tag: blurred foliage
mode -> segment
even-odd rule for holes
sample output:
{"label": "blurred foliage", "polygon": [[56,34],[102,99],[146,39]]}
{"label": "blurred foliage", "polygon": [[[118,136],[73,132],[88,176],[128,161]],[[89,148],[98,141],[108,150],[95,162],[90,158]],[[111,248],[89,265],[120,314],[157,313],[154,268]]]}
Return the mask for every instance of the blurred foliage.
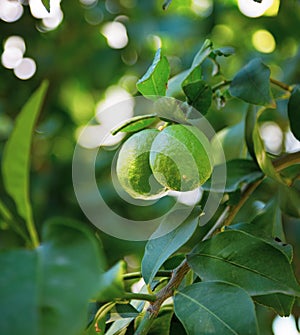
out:
{"label": "blurred foliage", "polygon": [[[116,84],[133,95],[137,95],[136,82],[145,73],[161,43],[163,52],[170,64],[172,76],[186,69],[206,38],[210,38],[216,47],[233,46],[236,54],[228,58],[220,58],[224,78],[232,78],[239,69],[255,57],[260,57],[271,69],[271,76],[288,84],[300,82],[300,35],[298,30],[300,19],[300,7],[297,1],[281,1],[278,15],[266,15],[256,18],[247,17],[240,12],[236,0],[208,0],[204,1],[174,0],[166,10],[162,9],[163,1],[121,0],[96,1],[90,6],[83,2],[63,0],[61,6],[64,16],[62,23],[55,29],[47,31],[43,29],[41,21],[32,16],[28,5],[24,5],[24,13],[18,21],[10,23],[0,20],[0,41],[2,45],[9,36],[16,35],[23,37],[26,44],[26,54],[37,62],[37,71],[33,77],[26,81],[18,79],[12,71],[0,66],[0,158],[2,158],[2,149],[12,129],[15,118],[30,95],[44,79],[48,79],[50,84],[43,111],[33,137],[31,176],[31,196],[34,215],[39,228],[46,219],[55,216],[61,216],[87,222],[77,202],[72,185],[72,157],[79,129],[94,117],[97,103],[103,99],[108,88]],[[130,207],[119,200],[110,184],[111,151],[105,151],[96,165],[96,176],[104,185],[105,197],[112,207],[126,215],[146,216],[168,207],[172,199],[162,199],[155,208],[141,209]],[[109,265],[125,256],[130,270],[137,270],[144,250],[144,242],[120,241],[97,230],[103,242]],[[245,105],[233,99],[221,111],[214,103],[206,116],[216,131],[243,122],[246,112]],[[105,24],[112,21],[121,22],[126,26],[129,42],[122,49],[114,49],[109,46],[105,37],[101,32]],[[295,246],[296,276],[299,277],[300,243],[299,220],[285,216],[287,240]],[[275,191],[271,182],[266,196],[266,188],[259,188],[235,220],[242,220],[250,215],[259,203]],[[253,34],[264,29],[273,35],[276,45],[275,50],[269,53],[259,52],[253,42]],[[0,249],[13,247],[21,243],[1,222]],[[286,105],[270,111],[269,120],[275,120],[283,130],[287,130],[286,115]],[[204,62],[204,70],[211,71],[211,62]],[[0,197],[5,195],[0,188]]]}

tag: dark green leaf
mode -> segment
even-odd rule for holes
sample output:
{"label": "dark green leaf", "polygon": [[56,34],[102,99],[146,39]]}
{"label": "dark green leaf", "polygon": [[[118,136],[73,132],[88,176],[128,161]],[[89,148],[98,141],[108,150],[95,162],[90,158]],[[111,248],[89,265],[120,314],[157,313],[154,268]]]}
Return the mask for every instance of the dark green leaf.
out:
{"label": "dark green leaf", "polygon": [[117,314],[119,318],[127,318],[136,317],[139,315],[139,311],[130,304],[117,304],[115,307],[115,311],[112,311],[111,315],[113,318],[117,317],[113,314]]}
{"label": "dark green leaf", "polygon": [[19,333],[34,335],[42,334],[46,335],[61,334],[76,335],[82,331],[86,325],[87,319],[88,301],[96,294],[98,287],[98,281],[102,271],[101,256],[98,243],[90,232],[79,223],[61,219],[48,222],[45,226],[42,245],[33,251],[10,251],[0,254],[0,263],[2,274],[0,280],[0,307],[1,311],[0,322],[0,333],[14,335]]}
{"label": "dark green leaf", "polygon": [[245,120],[245,139],[248,151],[252,158],[256,161],[255,150],[254,152],[253,134],[253,130],[255,126],[256,122],[257,114],[257,106],[252,105],[250,104],[248,108]]}
{"label": "dark green leaf", "polygon": [[[241,188],[244,183],[248,184],[253,182],[257,180],[263,176],[262,172],[259,169],[256,163],[251,160],[239,159],[234,159],[236,160],[231,160],[226,163],[226,167],[227,173],[226,183],[224,191],[227,192],[233,192]],[[201,187],[205,190],[209,190],[217,192],[222,190],[215,184],[213,189],[211,185],[211,180],[209,180]],[[218,170],[224,169],[223,165],[218,165],[213,168],[218,176]]]}
{"label": "dark green leaf", "polygon": [[[258,335],[257,324],[255,314],[254,304],[249,296],[244,290],[237,286],[223,282],[214,281],[212,282],[200,282],[187,287],[176,293],[174,301],[174,305],[176,316],[180,319],[189,335],[209,335]],[[239,315],[243,317],[236,317]]]}
{"label": "dark green leaf", "polygon": [[165,96],[170,70],[169,64],[167,58],[161,55],[161,49],[158,49],[156,53],[152,64],[149,68],[146,73],[137,83],[137,88],[143,95],[147,97],[156,96]]}
{"label": "dark green leaf", "polygon": [[229,226],[228,229],[242,230],[250,234],[264,239],[270,243],[271,240],[274,246],[280,248],[281,251],[286,254],[290,263],[292,259],[292,250],[291,246],[284,243],[285,239],[282,223],[281,212],[278,203],[278,198],[276,197],[271,200],[257,216],[249,223],[240,223],[233,225]]}
{"label": "dark green leaf", "polygon": [[216,49],[215,49],[211,52],[210,57],[215,58],[217,56],[221,56],[228,57],[234,54],[235,53],[235,49],[232,47],[224,47]]}
{"label": "dark green leaf", "polygon": [[279,191],[280,207],[283,212],[291,216],[299,218],[300,216],[300,182],[298,181],[294,183],[293,187],[289,187],[285,185],[280,185],[279,187]]}
{"label": "dark green leaf", "polygon": [[109,301],[115,298],[121,298],[124,293],[124,288],[123,275],[125,272],[125,267],[126,265],[124,261],[120,261],[109,270],[101,275],[98,285],[99,289],[97,293],[97,301]]}
{"label": "dark green leaf", "polygon": [[206,114],[211,104],[212,100],[212,90],[210,86],[204,81],[203,80],[191,81],[191,82],[186,79],[183,83],[183,90],[187,98],[188,103],[201,113],[202,115]]}
{"label": "dark green leaf", "polygon": [[169,79],[166,95],[170,97],[175,97],[181,94],[183,94],[182,87],[182,83],[189,73],[189,70],[185,70],[185,71],[179,73],[173,77]]}
{"label": "dark green leaf", "polygon": [[181,216],[184,218],[189,215],[187,219],[175,229],[160,237],[151,239],[147,242],[144,256],[142,262],[142,271],[143,277],[146,283],[151,283],[157,272],[164,262],[185,243],[187,242],[194,232],[198,224],[199,216],[201,211],[197,206],[189,216],[190,208],[177,210],[172,212],[163,220],[159,229],[165,229],[173,223],[175,217]]}
{"label": "dark green leaf", "polygon": [[123,124],[115,129],[112,130],[112,135],[116,135],[119,132],[135,132],[143,129],[149,126],[153,123],[158,120],[157,116],[154,114],[150,114],[148,115],[136,116],[127,121]]}
{"label": "dark green leaf", "polygon": [[236,74],[230,86],[229,91],[232,96],[239,98],[247,102],[257,105],[261,105],[265,106],[274,107],[275,103],[271,95],[270,82],[270,70],[258,57],[252,60]]}
{"label": "dark green leaf", "polygon": [[32,238],[34,243],[37,245],[37,238],[36,234],[33,230],[33,222],[32,211],[29,196],[29,184],[30,162],[30,154],[32,134],[36,120],[41,109],[42,105],[48,86],[48,82],[43,82],[37,90],[29,99],[22,109],[16,120],[14,129],[5,147],[2,162],[2,169],[4,185],[8,193],[15,201],[20,216],[25,219]]}
{"label": "dark green leaf", "polygon": [[48,12],[50,12],[50,0],[42,0],[42,2]]}
{"label": "dark green leaf", "polygon": [[289,316],[291,313],[293,305],[295,301],[295,297],[289,296],[282,294],[278,293],[278,294],[265,295],[261,296],[257,296],[253,297],[256,302],[265,306],[273,308],[277,314],[278,313],[281,316]]}
{"label": "dark green leaf", "polygon": [[157,317],[153,323],[148,333],[150,335],[169,335],[170,333],[170,325],[173,313],[173,309],[169,308],[162,308],[159,313]]}
{"label": "dark green leaf", "polygon": [[300,295],[300,290],[299,285],[296,280],[290,263],[286,255],[280,250],[271,244],[259,238],[242,231],[228,230],[207,241],[200,243],[192,254],[188,256],[188,261],[194,271],[204,280],[222,280],[239,285],[252,295],[264,295],[274,293],[282,293],[288,295]]}
{"label": "dark green leaf", "polygon": [[293,90],[288,103],[288,115],[290,123],[290,127],[292,132],[297,139],[300,140],[300,113],[299,109],[300,103],[300,84],[293,89]]}

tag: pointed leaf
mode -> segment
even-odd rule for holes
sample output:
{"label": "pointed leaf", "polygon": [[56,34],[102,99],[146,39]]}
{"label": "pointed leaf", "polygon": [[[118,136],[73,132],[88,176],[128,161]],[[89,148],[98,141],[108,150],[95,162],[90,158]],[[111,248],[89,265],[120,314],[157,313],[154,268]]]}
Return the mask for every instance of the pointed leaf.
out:
{"label": "pointed leaf", "polygon": [[126,265],[124,261],[119,261],[116,265],[101,275],[98,285],[99,289],[97,293],[97,301],[109,301],[115,298],[121,298],[124,293],[124,288],[123,275],[125,272],[125,267]]}
{"label": "pointed leaf", "polygon": [[252,60],[236,74],[230,86],[229,91],[232,96],[239,98],[243,100],[252,104],[259,105],[274,107],[275,103],[271,95],[270,80],[270,69],[263,63],[261,59],[257,58]]}
{"label": "pointed leaf", "polygon": [[137,83],[137,88],[143,95],[147,97],[156,96],[165,96],[167,87],[168,77],[169,79],[170,67],[168,61],[166,57],[161,55],[161,49],[158,49],[156,53],[152,64],[149,68],[146,73]]}
{"label": "pointed leaf", "polygon": [[25,219],[34,244],[37,245],[37,237],[33,227],[33,219],[29,196],[29,183],[30,161],[30,152],[32,135],[35,123],[39,113],[47,90],[48,84],[47,82],[43,82],[36,92],[32,95],[22,109],[16,120],[14,129],[4,149],[2,165],[3,181],[7,192],[15,201],[20,216]]}
{"label": "pointed leaf", "polygon": [[36,249],[31,251],[22,250],[10,251],[0,254],[0,263],[2,274],[0,281],[0,333],[5,334],[16,335],[20,333],[34,335],[41,334],[45,335],[60,334],[76,335],[85,328],[89,300],[96,294],[98,287],[98,280],[102,271],[101,256],[98,244],[91,232],[77,222],[58,219],[48,222],[45,226],[42,245]]}
{"label": "pointed leaf", "polygon": [[190,70],[191,73],[195,68],[200,66],[204,61],[209,56],[213,49],[213,45],[211,41],[207,39],[206,39],[203,44],[201,48],[195,56],[192,63]]}
{"label": "pointed leaf", "polygon": [[202,115],[206,114],[211,104],[212,100],[212,90],[210,86],[203,80],[201,80],[193,81],[189,82],[185,80],[183,84],[183,90],[187,98],[188,103],[201,113]]}
{"label": "pointed leaf", "polygon": [[155,114],[149,114],[147,115],[137,116],[130,119],[120,126],[115,129],[111,130],[112,135],[116,135],[119,132],[136,132],[145,128],[149,126],[154,123],[154,122],[159,120]]}
{"label": "pointed leaf", "polygon": [[[256,163],[251,160],[241,159],[235,159],[227,162],[226,167],[227,174],[226,183],[224,191],[227,192],[232,192],[236,191],[241,188],[244,183],[248,184],[253,182],[257,180],[263,176],[262,172],[258,167]],[[221,190],[218,187],[218,185],[214,185],[214,188],[211,187],[211,180],[209,180],[201,187],[205,190],[209,190],[217,192]],[[215,172],[218,176],[218,170],[222,171],[224,165],[218,165],[213,168]]]}
{"label": "pointed leaf", "polygon": [[300,216],[300,182],[298,181],[294,183],[293,187],[289,187],[285,185],[279,185],[279,191],[280,207],[283,212],[291,216],[299,218]]}
{"label": "pointed leaf", "polygon": [[50,13],[50,0],[42,0],[42,2],[48,12]]}
{"label": "pointed leaf", "polygon": [[[147,284],[152,282],[153,279],[157,272],[166,260],[185,243],[187,242],[194,232],[198,224],[200,210],[197,206],[184,222],[175,229],[168,233],[160,237],[151,239],[147,242],[144,256],[142,262],[142,274],[144,279]],[[186,212],[187,213],[191,212],[189,208],[171,212],[161,224],[162,227],[172,224],[174,217],[181,215],[186,216]]]}
{"label": "pointed leaf", "polygon": [[290,315],[295,301],[295,297],[278,293],[276,294],[257,296],[253,297],[256,302],[265,306],[270,307],[275,310],[275,312],[281,316],[288,316]]}
{"label": "pointed leaf", "polygon": [[300,140],[300,108],[299,110],[300,104],[300,84],[293,89],[293,90],[288,103],[288,115],[290,123],[290,127],[292,132],[297,139]]}
{"label": "pointed leaf", "polygon": [[203,242],[198,245],[192,254],[188,256],[188,261],[193,270],[204,280],[221,280],[236,284],[248,291],[250,295],[264,295],[274,293],[282,293],[288,295],[295,295],[300,296],[300,287],[296,280],[290,263],[285,254],[271,244],[247,233],[240,231],[228,230],[208,240]]}
{"label": "pointed leaf", "polygon": [[[257,335],[258,333],[254,304],[249,296],[244,290],[237,286],[223,282],[214,281],[212,282],[203,282],[194,284],[181,290],[175,295],[174,304],[175,312],[177,316],[183,324],[188,335],[196,335],[200,334],[205,335]],[[240,315],[243,317],[236,317]]]}

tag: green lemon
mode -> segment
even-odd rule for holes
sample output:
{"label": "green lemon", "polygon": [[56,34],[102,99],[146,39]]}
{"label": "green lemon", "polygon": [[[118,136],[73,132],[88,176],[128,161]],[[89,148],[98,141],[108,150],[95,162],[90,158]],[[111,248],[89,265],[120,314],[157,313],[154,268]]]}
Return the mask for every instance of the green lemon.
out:
{"label": "green lemon", "polygon": [[197,128],[193,126],[177,125],[168,126],[157,135],[152,143],[150,155],[150,166],[156,179],[168,189],[179,191],[190,191],[200,186],[210,177],[212,172],[211,147],[209,142],[205,135]]}
{"label": "green lemon", "polygon": [[149,163],[149,159],[150,149],[153,141],[160,132],[156,129],[145,129],[131,136],[123,145],[119,153],[117,161],[116,170],[119,182],[125,191],[134,198],[141,199],[152,199],[157,198],[166,192],[166,188],[157,182],[157,181],[153,176]]}

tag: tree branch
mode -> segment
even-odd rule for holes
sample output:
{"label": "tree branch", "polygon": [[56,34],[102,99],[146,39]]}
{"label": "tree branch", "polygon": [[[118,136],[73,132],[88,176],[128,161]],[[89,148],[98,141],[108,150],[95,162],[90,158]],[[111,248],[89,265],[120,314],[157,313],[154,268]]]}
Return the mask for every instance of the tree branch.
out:
{"label": "tree branch", "polygon": [[[167,285],[155,295],[156,299],[155,301],[151,302],[145,314],[134,335],[145,335],[150,331],[151,326],[158,314],[162,304],[169,297],[173,296],[174,292],[179,286],[183,279],[190,269],[190,267],[185,259],[177,268],[172,271],[172,275]],[[231,224],[235,216],[257,187],[261,184],[265,177],[265,176],[260,179],[252,183],[247,185],[242,194],[240,201],[234,206],[227,206],[215,224],[203,238],[202,241],[209,239],[220,227]],[[300,152],[288,154],[275,160],[273,164],[277,172],[295,164],[300,164]]]}

